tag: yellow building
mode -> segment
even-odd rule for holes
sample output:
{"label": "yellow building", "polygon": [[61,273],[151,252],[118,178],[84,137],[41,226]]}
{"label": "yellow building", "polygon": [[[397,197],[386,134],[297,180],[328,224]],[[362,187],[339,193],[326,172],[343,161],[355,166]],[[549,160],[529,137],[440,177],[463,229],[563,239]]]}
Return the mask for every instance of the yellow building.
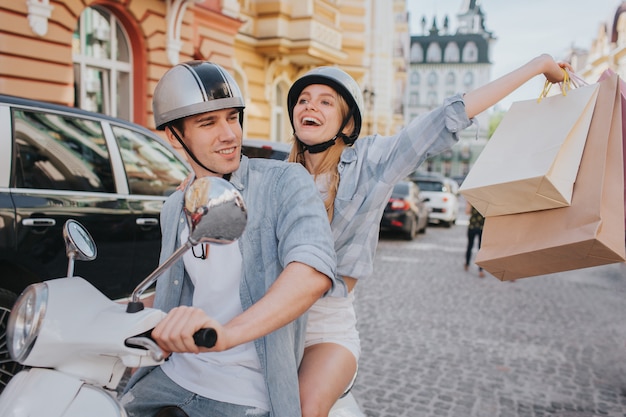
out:
{"label": "yellow building", "polygon": [[244,136],[287,142],[292,134],[286,107],[286,95],[291,83],[306,70],[319,65],[338,65],[348,72],[362,85],[369,104],[363,123],[383,134],[392,134],[403,124],[402,107],[405,80],[402,39],[409,37],[405,0],[135,0],[11,0],[0,2],[0,93],[14,95],[78,107],[120,117],[153,128],[151,97],[156,83],[166,70],[177,63],[193,59],[211,60],[222,65],[232,72],[247,98],[244,126]]}
{"label": "yellow building", "polygon": [[622,1],[616,8],[610,19],[600,24],[598,28],[597,36],[593,40],[589,50],[576,49],[570,52],[570,60],[577,74],[584,78],[586,81],[592,83],[597,81],[600,76],[605,70],[610,69],[619,75],[622,80],[626,79],[626,1]]}

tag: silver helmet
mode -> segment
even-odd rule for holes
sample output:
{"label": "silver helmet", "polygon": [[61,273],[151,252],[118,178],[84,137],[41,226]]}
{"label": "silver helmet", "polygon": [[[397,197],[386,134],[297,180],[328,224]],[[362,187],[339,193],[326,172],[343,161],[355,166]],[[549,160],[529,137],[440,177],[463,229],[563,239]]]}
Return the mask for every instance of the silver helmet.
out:
{"label": "silver helmet", "polygon": [[347,103],[352,112],[355,123],[354,129],[349,138],[351,144],[357,139],[361,129],[364,106],[364,99],[360,87],[353,77],[344,71],[336,67],[327,66],[323,66],[314,69],[306,73],[294,82],[288,93],[288,110],[291,123],[293,128],[293,110],[301,93],[307,85],[318,84],[328,85],[340,94]]}
{"label": "silver helmet", "polygon": [[[176,65],[167,71],[160,80],[155,89],[153,99],[153,110],[156,128],[163,131],[167,124],[181,118],[206,112],[231,108],[238,108],[242,110],[245,108],[245,101],[237,84],[233,78],[224,68],[217,64],[205,61],[196,60]],[[240,119],[244,116],[242,111]]]}

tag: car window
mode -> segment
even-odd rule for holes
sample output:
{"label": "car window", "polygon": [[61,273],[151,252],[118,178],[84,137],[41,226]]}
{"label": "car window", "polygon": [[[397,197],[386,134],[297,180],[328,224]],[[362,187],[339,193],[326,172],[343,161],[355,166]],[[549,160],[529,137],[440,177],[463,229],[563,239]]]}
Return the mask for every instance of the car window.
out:
{"label": "car window", "polygon": [[444,186],[442,182],[434,181],[417,181],[418,186],[419,186],[422,191],[446,191]]}
{"label": "car window", "polygon": [[100,124],[90,120],[41,112],[16,109],[13,113],[14,136],[16,143],[16,164],[14,186],[22,188],[68,190],[82,191],[115,192],[111,163],[109,154]]}
{"label": "car window", "polygon": [[409,184],[405,182],[402,182],[395,184],[392,193],[393,196],[405,196],[409,194]]}
{"label": "car window", "polygon": [[173,153],[174,152],[153,138],[144,135],[139,132],[119,126],[111,126],[119,148],[127,175],[130,192],[134,194],[163,196],[168,195],[187,177],[189,170]]}

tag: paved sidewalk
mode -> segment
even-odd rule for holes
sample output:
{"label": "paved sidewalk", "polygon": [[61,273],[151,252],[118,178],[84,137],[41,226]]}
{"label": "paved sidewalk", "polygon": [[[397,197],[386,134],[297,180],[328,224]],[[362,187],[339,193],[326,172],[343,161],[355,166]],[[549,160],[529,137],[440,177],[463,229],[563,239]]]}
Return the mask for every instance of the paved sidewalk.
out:
{"label": "paved sidewalk", "polygon": [[463,270],[466,225],[457,224],[451,228],[432,227],[411,243],[385,236],[380,240],[374,275],[357,286],[357,312],[363,349],[358,380],[353,392],[368,417],[434,416],[441,417],[508,417],[527,416],[592,417],[597,416],[626,417],[626,265],[618,264],[519,280],[514,283],[500,281],[490,275],[480,279],[475,265],[467,272]]}

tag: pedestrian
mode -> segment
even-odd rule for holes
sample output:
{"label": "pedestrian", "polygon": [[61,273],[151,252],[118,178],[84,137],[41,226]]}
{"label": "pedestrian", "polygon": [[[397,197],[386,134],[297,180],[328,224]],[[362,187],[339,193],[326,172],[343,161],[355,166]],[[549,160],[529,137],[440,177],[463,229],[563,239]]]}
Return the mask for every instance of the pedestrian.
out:
{"label": "pedestrian", "polygon": [[[481,246],[483,225],[484,225],[484,218],[480,212],[467,201],[465,213],[469,215],[469,222],[467,232],[467,244],[464,267],[465,271],[469,270],[475,240],[478,239],[478,250]],[[479,272],[478,274],[481,278],[485,276],[483,268],[479,266]]]}
{"label": "pedestrian", "polygon": [[[174,66],[164,74],[154,90],[153,105],[156,128],[164,131],[169,142],[174,148],[186,154],[194,174],[186,186],[196,178],[212,176],[227,178],[241,193],[246,203],[248,220],[241,239],[231,244],[195,247],[158,279],[154,306],[168,313],[151,335],[169,357],[161,366],[149,369],[141,368],[131,377],[122,399],[130,417],[154,417],[163,407],[176,406],[190,417],[213,415],[235,417],[251,416],[292,417],[300,415],[297,371],[302,354],[305,322],[302,315],[319,297],[334,291],[344,296],[346,286],[335,278],[336,260],[331,233],[322,200],[309,174],[300,165],[265,159],[249,159],[241,154],[244,99],[235,81],[225,69],[216,64],[203,61],[194,61]],[[162,237],[161,263],[186,240],[189,232],[183,219],[183,190],[176,190],[166,201],[161,213]],[[211,349],[197,347],[192,340],[193,333],[208,326],[217,330],[217,344]]]}
{"label": "pedestrian", "polygon": [[543,73],[550,82],[561,82],[564,78],[563,66],[572,69],[568,64],[555,62],[550,56],[544,54],[533,59],[516,70],[473,91],[447,98],[442,106],[415,118],[398,134],[386,137],[375,134],[358,139],[361,128],[364,106],[360,87],[350,75],[336,67],[319,67],[308,72],[294,82],[288,94],[288,109],[295,140],[288,160],[300,163],[312,174],[324,200],[333,233],[337,255],[337,272],[346,283],[349,293],[347,298],[327,297],[318,301],[309,311],[304,357],[299,372],[300,392],[303,417],[327,416],[331,407],[354,380],[360,349],[353,302],[356,281],[371,276],[381,217],[394,185],[416,169],[426,158],[450,148],[458,139],[458,133],[472,124],[473,118],[499,101],[531,78]]}

